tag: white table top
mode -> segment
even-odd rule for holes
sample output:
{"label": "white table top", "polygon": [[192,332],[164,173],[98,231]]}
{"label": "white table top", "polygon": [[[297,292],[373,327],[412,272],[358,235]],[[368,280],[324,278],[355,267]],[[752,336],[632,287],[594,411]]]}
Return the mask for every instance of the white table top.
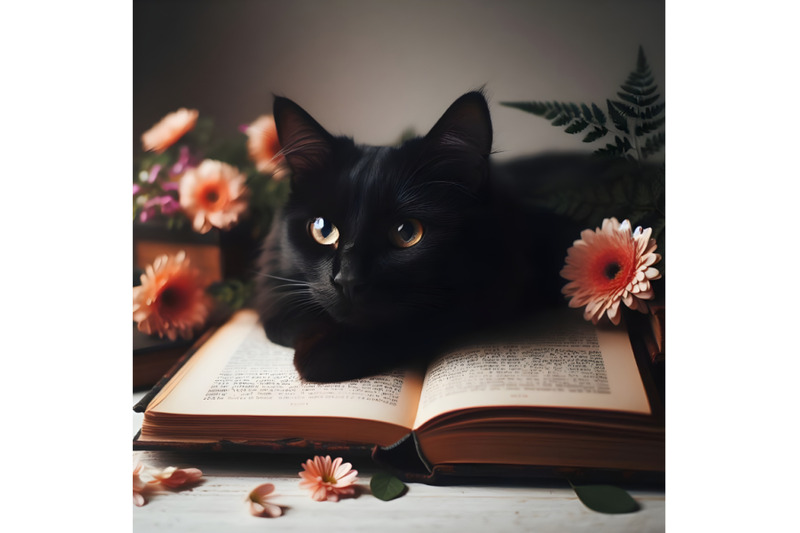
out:
{"label": "white table top", "polygon": [[[260,454],[233,455],[142,451],[134,451],[134,457],[146,464],[159,468],[169,466],[200,468],[205,475],[202,482],[190,490],[153,495],[145,506],[133,508],[133,531],[137,533],[169,531],[205,532],[244,531],[364,531],[375,532],[408,531],[466,532],[470,531],[605,532],[657,532],[665,530],[665,491],[627,489],[642,508],[635,513],[618,515],[601,514],[585,507],[566,482],[533,482],[528,484],[435,486],[409,483],[406,495],[388,502],[373,497],[369,491],[369,479],[378,470],[367,457],[346,457],[359,472],[359,492],[357,497],[336,502],[314,502],[306,490],[298,487],[300,464],[304,457]],[[284,515],[276,519],[256,518],[248,513],[245,499],[249,491],[262,483],[273,483],[276,487],[272,502],[284,507]],[[134,433],[140,428],[142,415],[133,412]],[[144,395],[134,393],[133,404]]]}

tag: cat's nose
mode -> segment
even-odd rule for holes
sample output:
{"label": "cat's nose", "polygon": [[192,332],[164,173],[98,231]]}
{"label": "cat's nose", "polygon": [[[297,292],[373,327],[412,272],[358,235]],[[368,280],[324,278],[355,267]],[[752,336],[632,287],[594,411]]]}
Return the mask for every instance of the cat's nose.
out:
{"label": "cat's nose", "polygon": [[333,283],[340,292],[349,299],[351,300],[357,297],[362,291],[365,285],[361,280],[351,275],[347,275],[340,270],[333,279]]}

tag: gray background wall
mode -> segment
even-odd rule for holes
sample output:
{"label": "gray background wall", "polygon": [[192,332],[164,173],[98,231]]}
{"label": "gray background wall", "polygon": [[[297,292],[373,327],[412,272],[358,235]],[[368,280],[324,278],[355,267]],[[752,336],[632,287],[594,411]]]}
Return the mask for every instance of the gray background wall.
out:
{"label": "gray background wall", "polygon": [[638,45],[642,45],[664,95],[665,16],[663,0],[561,0],[557,1],[403,0],[187,1],[137,0],[133,2],[134,28],[134,150],[140,150],[139,135],[166,113],[185,105],[215,118],[219,133],[231,132],[271,109],[271,94],[281,94],[298,102],[331,132],[351,135],[359,142],[385,144],[394,142],[406,127],[424,133],[454,99],[468,90],[484,86],[489,97],[495,130],[495,147],[501,158],[548,150],[589,149],[579,138],[566,135],[543,119],[497,104],[505,100],[551,100],[604,103],[635,66]]}

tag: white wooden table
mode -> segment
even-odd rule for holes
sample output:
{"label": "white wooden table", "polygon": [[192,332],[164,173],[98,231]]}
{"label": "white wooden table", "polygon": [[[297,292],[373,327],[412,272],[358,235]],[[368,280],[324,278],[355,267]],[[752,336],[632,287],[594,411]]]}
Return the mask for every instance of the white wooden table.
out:
{"label": "white wooden table", "polygon": [[[305,457],[261,454],[232,455],[142,451],[134,451],[134,457],[153,467],[179,466],[200,468],[204,474],[204,481],[190,490],[153,495],[145,506],[133,508],[133,529],[134,533],[161,532],[294,531],[362,531],[372,533],[434,531],[438,533],[479,531],[494,532],[510,531],[615,533],[622,532],[659,532],[665,530],[665,495],[663,491],[628,489],[642,509],[632,514],[608,515],[591,511],[582,504],[566,483],[552,482],[508,485],[436,486],[409,484],[406,495],[385,503],[369,493],[369,480],[377,470],[367,457],[346,457],[359,472],[359,492],[357,497],[336,502],[316,502],[298,485],[300,466]],[[284,515],[276,519],[256,518],[248,513],[245,499],[250,490],[266,481],[277,486],[272,502],[284,507]],[[133,412],[134,433],[140,428],[141,415]],[[144,395],[134,394],[132,405]]]}

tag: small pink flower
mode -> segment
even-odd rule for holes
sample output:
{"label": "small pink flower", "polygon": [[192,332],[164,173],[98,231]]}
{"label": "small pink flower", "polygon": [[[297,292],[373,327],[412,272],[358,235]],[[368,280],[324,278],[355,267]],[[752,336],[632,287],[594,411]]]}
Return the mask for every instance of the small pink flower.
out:
{"label": "small pink flower", "polygon": [[246,127],[245,132],[248,137],[247,145],[249,156],[255,164],[258,171],[262,173],[272,173],[274,178],[279,178],[285,169],[283,165],[284,158],[280,153],[281,148],[276,129],[274,118],[268,115],[261,115],[253,123]]}
{"label": "small pink flower", "polygon": [[171,466],[160,472],[152,474],[153,480],[148,482],[152,484],[159,484],[164,487],[171,489],[178,489],[184,486],[190,485],[197,482],[202,476],[202,471],[196,468],[181,469]]}
{"label": "small pink flower", "polygon": [[179,197],[181,206],[192,221],[194,230],[200,233],[207,233],[213,227],[225,230],[237,223],[240,215],[247,209],[247,200],[248,190],[245,183],[245,178],[234,166],[215,160],[204,160],[198,167],[187,170],[180,180]]}
{"label": "small pink flower", "polygon": [[312,493],[311,497],[316,501],[338,501],[340,497],[354,495],[356,490],[353,485],[357,480],[357,471],[352,469],[352,465],[348,463],[341,464],[343,460],[339,457],[332,461],[330,456],[323,457],[315,456],[313,460],[309,459],[303,465],[304,471],[298,473],[302,480],[299,487],[309,489]]}
{"label": "small pink flower", "polygon": [[282,510],[280,506],[267,502],[268,496],[275,490],[275,486],[269,482],[258,486],[249,493],[247,500],[249,504],[249,511],[253,516],[274,518],[282,515]]}
{"label": "small pink flower", "polygon": [[191,110],[182,108],[174,112],[170,113],[164,117],[156,124],[142,135],[142,143],[145,151],[154,151],[157,153],[162,153],[176,142],[196,125],[199,114],[197,110]]}
{"label": "small pink flower", "polygon": [[138,462],[134,464],[133,473],[133,504],[140,507],[147,503],[144,493],[148,490],[148,484],[142,480],[140,476],[144,467],[142,463]]}

